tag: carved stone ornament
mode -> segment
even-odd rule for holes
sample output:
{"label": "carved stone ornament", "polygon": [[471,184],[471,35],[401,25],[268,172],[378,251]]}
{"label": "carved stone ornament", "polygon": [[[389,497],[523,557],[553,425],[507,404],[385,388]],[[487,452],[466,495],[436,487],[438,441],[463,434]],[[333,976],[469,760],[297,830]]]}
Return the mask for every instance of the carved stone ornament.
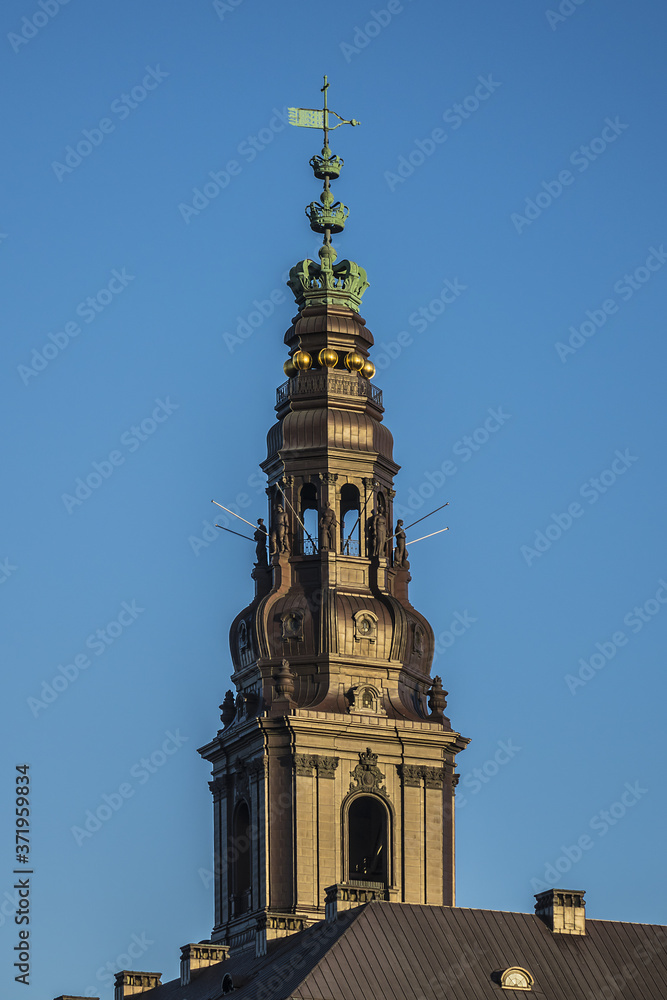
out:
{"label": "carved stone ornament", "polygon": [[339,764],[339,758],[335,757],[330,757],[314,754],[295,754],[293,759],[296,775],[301,776],[312,777],[313,769],[316,769],[318,777],[325,778],[334,778],[336,770]]}
{"label": "carved stone ornament", "polygon": [[299,611],[290,611],[283,615],[281,619],[281,640],[286,641],[292,640],[299,641],[303,641],[303,612]]}
{"label": "carved stone ornament", "polygon": [[288,659],[283,659],[279,667],[277,667],[273,675],[275,686],[276,695],[280,698],[284,698],[291,699],[294,691],[295,679],[294,675],[291,670]]}
{"label": "carved stone ornament", "polygon": [[237,771],[234,776],[234,797],[236,801],[242,798],[248,798],[249,788],[249,778],[248,771],[244,769],[241,771]]}
{"label": "carved stone ornament", "polygon": [[325,472],[323,473],[318,473],[318,479],[322,482],[330,484],[335,484],[338,478],[338,473]]}
{"label": "carved stone ornament", "polygon": [[437,767],[424,767],[423,770],[424,774],[425,786],[427,788],[442,789],[445,777],[445,769]]}
{"label": "carved stone ornament", "polygon": [[372,612],[362,611],[354,614],[354,638],[356,642],[362,639],[366,639],[373,643],[377,641],[377,632],[378,628],[376,616]]}
{"label": "carved stone ornament", "polygon": [[434,718],[442,718],[443,712],[447,705],[446,697],[448,692],[443,689],[441,678],[437,675],[433,680],[433,683],[429,695],[428,703],[431,713]]}
{"label": "carved stone ornament", "polygon": [[445,768],[419,765],[409,765],[405,764],[398,767],[401,775],[404,786],[420,786],[423,779],[426,788],[442,789],[444,782],[446,773]]}
{"label": "carved stone ornament", "polygon": [[229,726],[235,717],[236,713],[234,696],[232,691],[228,690],[225,695],[222,705],[219,706],[221,710],[221,720],[225,729]]}
{"label": "carved stone ornament", "polygon": [[398,767],[401,775],[402,781],[404,786],[411,786],[416,787],[421,786],[422,776],[423,769],[420,766],[403,764]]}
{"label": "carved stone ornament", "polygon": [[248,649],[248,632],[246,620],[241,620],[238,625],[238,644],[239,652],[242,653]]}
{"label": "carved stone ornament", "polygon": [[417,655],[422,655],[424,650],[424,646],[425,632],[423,626],[418,622],[413,625],[413,650]]}
{"label": "carved stone ornament", "polygon": [[228,780],[226,777],[219,777],[209,781],[209,787],[213,796],[214,802],[218,802],[221,798],[225,796],[227,792]]}
{"label": "carved stone ornament", "polygon": [[386,778],[377,765],[378,756],[368,747],[365,752],[359,752],[359,763],[352,772],[352,780],[349,791],[358,791],[377,792],[386,796],[386,786],[380,783]]}

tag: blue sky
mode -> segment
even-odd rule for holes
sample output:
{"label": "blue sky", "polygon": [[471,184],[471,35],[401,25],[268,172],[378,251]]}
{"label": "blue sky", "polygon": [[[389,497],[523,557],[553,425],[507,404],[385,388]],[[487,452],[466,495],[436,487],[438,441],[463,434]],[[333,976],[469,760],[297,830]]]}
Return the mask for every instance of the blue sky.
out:
{"label": "blue sky", "polygon": [[[450,507],[427,524],[451,530],[412,549],[411,600],[433,623],[452,723],[473,742],[461,758],[457,836],[458,902],[465,906],[528,911],[543,883],[587,889],[589,917],[666,922],[660,891],[665,815],[662,742],[667,604],[664,494],[664,316],[667,275],[665,200],[665,8],[647,0],[568,3],[409,0],[310,8],[291,2],[58,4],[58,0],[5,0],[0,34],[4,88],[0,247],[5,278],[2,395],[5,410],[2,566],[5,818],[0,955],[3,997],[25,996],[12,968],[12,796],[16,764],[30,763],[33,800],[32,991],[41,998],[67,993],[111,997],[111,968],[138,952],[134,967],[176,976],[179,945],[210,935],[213,891],[205,884],[212,848],[208,769],[195,753],[219,728],[218,706],[229,684],[228,624],[252,594],[250,545],[213,529],[212,496],[253,520],[266,512],[261,462],[286,352],[281,338],[294,313],[284,271],[317,248],[302,210],[320,192],[306,161],[319,149],[317,133],[284,126],[286,107],[317,105],[323,72],[330,76],[330,107],[363,124],[337,130],[333,147],[347,162],[334,191],[352,210],[337,249],[366,268],[371,282],[362,310],[377,341],[374,356],[399,464],[397,501],[419,516],[448,499]],[[91,837],[76,835],[87,814],[110,800],[117,808]]]}

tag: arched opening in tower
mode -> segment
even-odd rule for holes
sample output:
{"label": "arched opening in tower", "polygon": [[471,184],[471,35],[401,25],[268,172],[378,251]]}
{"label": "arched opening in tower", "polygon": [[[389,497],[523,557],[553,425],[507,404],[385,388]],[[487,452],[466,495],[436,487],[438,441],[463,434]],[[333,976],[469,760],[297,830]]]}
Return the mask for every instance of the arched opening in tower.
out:
{"label": "arched opening in tower", "polygon": [[355,799],[349,808],[348,817],[348,846],[349,868],[348,876],[350,880],[387,883],[387,857],[388,851],[387,836],[388,820],[386,807],[376,797],[364,795]]}
{"label": "arched opening in tower", "polygon": [[243,800],[238,805],[235,811],[232,826],[232,842],[230,846],[231,864],[233,875],[232,882],[235,914],[241,914],[250,909],[251,882],[251,848],[252,840],[249,808]]}
{"label": "arched opening in tower", "polygon": [[301,510],[300,515],[305,529],[302,533],[302,554],[307,555],[317,554],[318,524],[318,507],[317,486],[312,483],[307,483],[301,488],[300,501]]}
{"label": "arched opening in tower", "polygon": [[341,490],[341,542],[343,554],[357,556],[361,555],[360,543],[361,539],[360,510],[360,496],[358,488],[352,484],[344,484]]}

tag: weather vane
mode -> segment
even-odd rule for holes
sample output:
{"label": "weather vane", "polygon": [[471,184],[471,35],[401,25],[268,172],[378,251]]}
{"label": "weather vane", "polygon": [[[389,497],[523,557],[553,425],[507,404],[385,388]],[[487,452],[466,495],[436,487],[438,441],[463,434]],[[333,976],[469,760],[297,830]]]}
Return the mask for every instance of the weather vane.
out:
{"label": "weather vane", "polygon": [[[361,124],[356,120],[347,120],[328,108],[327,92],[329,87],[328,79],[325,74],[322,90],[324,96],[322,109],[288,108],[290,124],[300,127],[323,129],[323,142],[322,155],[312,157],[310,163],[316,177],[324,181],[324,187],[320,199],[321,205],[313,201],[306,209],[313,231],[324,234],[324,244],[328,246],[331,242],[331,235],[342,231],[349,211],[341,202],[335,203],[330,190],[330,180],[338,178],[344,162],[341,158],[332,154],[328,144],[329,132],[341,125],[348,124],[355,126]],[[333,114],[339,121],[332,127],[329,118]]]}
{"label": "weather vane", "polygon": [[[324,109],[288,108],[290,124],[301,127],[322,129],[324,133],[324,146],[328,147],[328,132],[346,123],[356,127],[360,122],[356,120],[346,120],[335,112],[328,109],[327,91],[329,87],[328,78],[325,74],[324,84],[321,90],[324,95]],[[329,126],[329,114],[333,114],[340,121],[335,125]]]}

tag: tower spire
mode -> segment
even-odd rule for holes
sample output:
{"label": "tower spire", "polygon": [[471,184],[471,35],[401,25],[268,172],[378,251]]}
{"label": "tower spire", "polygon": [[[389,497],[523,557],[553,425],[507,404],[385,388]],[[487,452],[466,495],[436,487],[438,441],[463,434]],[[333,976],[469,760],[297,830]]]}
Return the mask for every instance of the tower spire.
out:
{"label": "tower spire", "polygon": [[[323,245],[331,245],[331,235],[343,231],[350,210],[340,202],[334,203],[334,197],[330,190],[330,180],[338,178],[344,162],[340,157],[333,155],[329,145],[329,132],[343,124],[356,126],[361,123],[354,119],[346,120],[328,108],[328,90],[330,85],[325,74],[322,90],[323,96],[323,109],[289,108],[290,124],[297,126],[323,129],[323,146],[321,156],[313,156],[309,161],[316,178],[323,180],[324,184],[320,199],[321,205],[313,201],[306,209],[306,213],[310,220],[311,230],[324,235]],[[330,113],[340,120],[331,127],[329,119]]]}
{"label": "tower spire", "polygon": [[[358,126],[360,122],[354,119],[345,119],[328,107],[328,90],[330,85],[326,74],[323,81],[323,109],[301,108],[288,108],[290,124],[301,127],[323,129],[323,144],[321,155],[312,156],[309,162],[316,178],[324,182],[319,202],[313,201],[305,209],[312,231],[323,235],[323,243],[318,252],[320,265],[309,259],[301,261],[291,269],[288,284],[293,291],[300,312],[307,304],[336,304],[358,311],[364,291],[369,286],[365,270],[355,263],[347,260],[336,264],[337,252],[332,244],[332,236],[343,231],[350,209],[340,201],[335,202],[330,183],[339,177],[344,164],[343,159],[332,152],[329,146],[329,133],[342,125]],[[334,125],[330,125],[330,114],[340,120]]]}

